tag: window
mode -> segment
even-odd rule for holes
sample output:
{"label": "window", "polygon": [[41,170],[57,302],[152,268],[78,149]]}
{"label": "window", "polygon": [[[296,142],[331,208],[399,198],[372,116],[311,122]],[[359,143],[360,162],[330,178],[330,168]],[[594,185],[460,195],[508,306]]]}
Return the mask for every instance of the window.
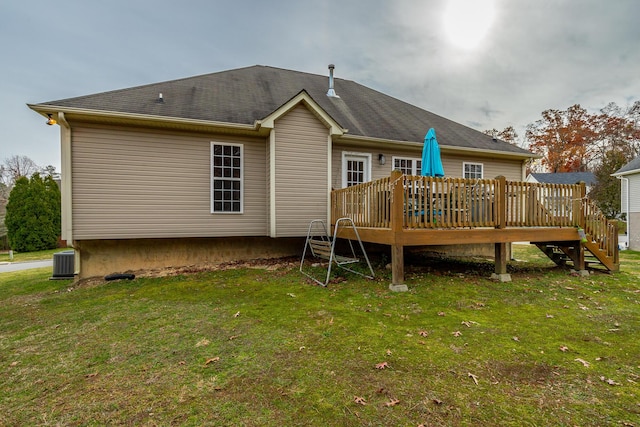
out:
{"label": "window", "polygon": [[483,164],[475,163],[469,163],[463,162],[463,175],[465,179],[483,179]]}
{"label": "window", "polygon": [[211,143],[211,209],[212,213],[242,213],[243,209],[243,146],[234,144]]}
{"label": "window", "polygon": [[392,171],[397,169],[408,175],[421,175],[421,159],[413,158],[393,157]]}
{"label": "window", "polygon": [[342,165],[343,166],[342,181],[343,187],[347,187],[370,181],[371,155],[364,153],[351,153],[343,152]]}

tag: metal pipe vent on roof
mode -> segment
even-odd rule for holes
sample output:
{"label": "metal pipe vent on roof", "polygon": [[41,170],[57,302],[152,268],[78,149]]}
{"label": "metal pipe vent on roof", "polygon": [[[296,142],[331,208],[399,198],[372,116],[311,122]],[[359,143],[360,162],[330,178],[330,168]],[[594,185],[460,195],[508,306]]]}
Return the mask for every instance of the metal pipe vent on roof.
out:
{"label": "metal pipe vent on roof", "polygon": [[329,67],[329,89],[326,95],[330,97],[332,97],[339,98],[334,89],[334,80],[333,73],[335,66],[334,64],[329,64],[328,69]]}

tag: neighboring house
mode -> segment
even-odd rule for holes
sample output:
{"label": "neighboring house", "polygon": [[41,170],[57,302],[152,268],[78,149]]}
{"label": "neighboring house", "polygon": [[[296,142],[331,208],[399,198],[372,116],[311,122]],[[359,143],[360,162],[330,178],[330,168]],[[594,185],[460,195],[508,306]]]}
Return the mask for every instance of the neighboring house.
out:
{"label": "neighboring house", "polygon": [[627,234],[628,248],[634,250],[640,250],[640,197],[633,197],[632,194],[640,194],[640,157],[637,157],[611,175],[621,180],[621,212],[626,214],[627,226]]}
{"label": "neighboring house", "polygon": [[566,173],[530,173],[526,178],[525,182],[556,184],[566,184],[571,185],[582,182],[586,184],[587,195],[596,182],[596,176],[591,172],[568,172]]}
{"label": "neighboring house", "polygon": [[397,168],[408,174],[419,174],[423,138],[430,127],[436,129],[446,175],[454,177],[491,178],[501,175],[510,180],[524,181],[526,164],[535,154],[349,80],[334,79],[332,66],[329,77],[263,66],[250,67],[74,98],[29,105],[36,112],[56,119],[61,129],[63,238],[76,249],[76,274],[86,277],[130,270],[215,263],[232,260],[300,254],[310,220],[330,217],[330,190],[388,176]]}

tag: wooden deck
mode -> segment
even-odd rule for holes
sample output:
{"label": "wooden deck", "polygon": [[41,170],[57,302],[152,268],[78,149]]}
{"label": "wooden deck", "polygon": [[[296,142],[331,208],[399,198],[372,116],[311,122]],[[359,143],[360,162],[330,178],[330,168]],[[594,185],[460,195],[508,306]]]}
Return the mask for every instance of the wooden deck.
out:
{"label": "wooden deck", "polygon": [[[587,199],[584,184],[569,185],[545,184],[508,181],[503,177],[473,180],[457,178],[439,178],[404,175],[395,170],[390,177],[342,189],[331,191],[331,222],[343,217],[349,217],[353,220],[363,241],[391,245],[392,256],[393,286],[404,283],[404,246],[417,246],[491,243],[495,245],[496,274],[506,274],[506,243],[524,241],[535,243],[557,263],[561,257],[551,256],[555,251],[542,248],[556,248],[572,261],[577,269],[585,270],[585,249],[593,255],[601,265],[611,271],[619,270],[617,231],[616,223],[606,219],[591,200]],[[352,231],[344,230],[339,237],[354,238]],[[579,231],[584,229],[584,237]]]}

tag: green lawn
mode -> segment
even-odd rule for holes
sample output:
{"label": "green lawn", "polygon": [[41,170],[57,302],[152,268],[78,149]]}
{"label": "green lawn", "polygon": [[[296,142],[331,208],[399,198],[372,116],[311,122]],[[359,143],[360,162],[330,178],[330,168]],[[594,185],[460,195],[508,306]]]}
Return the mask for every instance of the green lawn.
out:
{"label": "green lawn", "polygon": [[640,426],[640,252],[621,252],[622,272],[613,275],[597,273],[585,278],[557,268],[533,247],[515,245],[511,284],[488,281],[494,264],[483,261],[428,260],[421,266],[407,266],[408,293],[393,293],[388,290],[390,272],[378,267],[376,281],[347,275],[324,288],[308,284],[298,272],[296,263],[274,269],[244,268],[160,278],[74,285],[69,281],[49,281],[50,269],[0,274],[0,425],[107,425],[338,426]]}
{"label": "green lawn", "polygon": [[9,251],[0,252],[0,262],[16,262],[35,261],[52,259],[54,253],[63,251],[72,250],[71,248],[54,249],[34,252],[30,252],[22,253],[14,252],[13,256],[13,260],[10,259]]}

